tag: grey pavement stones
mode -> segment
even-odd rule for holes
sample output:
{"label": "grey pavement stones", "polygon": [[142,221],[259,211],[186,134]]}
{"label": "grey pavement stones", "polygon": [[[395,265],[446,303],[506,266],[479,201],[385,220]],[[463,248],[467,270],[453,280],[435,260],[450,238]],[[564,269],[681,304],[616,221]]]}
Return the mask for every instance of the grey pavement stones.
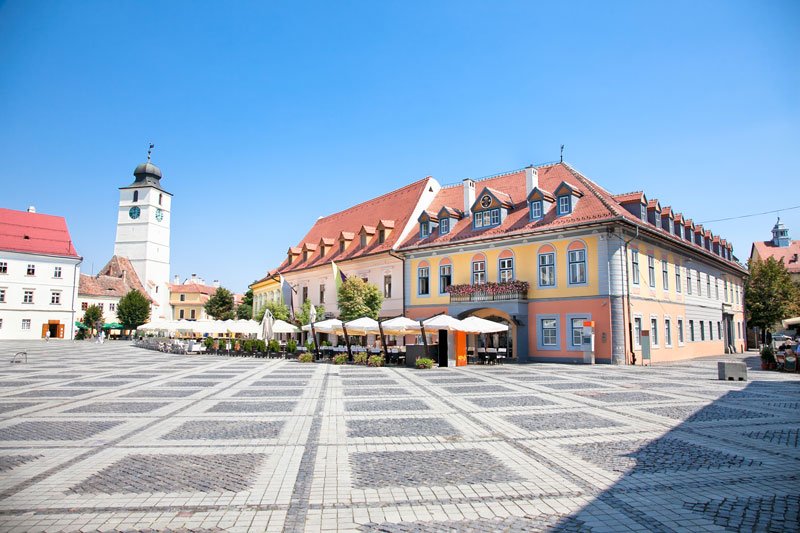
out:
{"label": "grey pavement stones", "polygon": [[284,426],[285,421],[261,421],[194,420],[185,422],[160,438],[166,440],[200,440],[209,439],[213,440],[230,439],[273,439],[277,437]]}
{"label": "grey pavement stones", "polygon": [[534,415],[521,415],[506,416],[505,418],[514,424],[528,431],[567,430],[593,429],[617,427],[623,425],[619,422],[588,413],[578,412],[559,412],[557,413],[538,413]]}
{"label": "grey pavement stones", "polygon": [[240,454],[187,455],[181,454],[163,455],[159,454],[143,455],[131,455],[117,462],[69,489],[68,493],[79,494],[99,494],[171,492],[193,491],[202,493],[211,492],[236,492],[248,489],[256,471],[266,456],[262,454],[242,453]]}
{"label": "grey pavement stones", "polygon": [[64,412],[69,413],[84,413],[88,414],[95,413],[124,414],[138,414],[147,413],[171,404],[167,402],[98,402],[69,409]]}
{"label": "grey pavement stones", "polygon": [[298,402],[292,401],[221,401],[205,411],[211,413],[288,413],[292,411]]}
{"label": "grey pavement stones", "polygon": [[717,382],[714,359],[648,367],[577,366],[538,364],[416,370],[203,355],[182,356],[136,349],[124,342],[105,343],[29,343],[30,364],[0,368],[0,381],[28,384],[0,389],[0,443],[0,531],[399,531],[798,531],[800,376],[752,370],[747,383]]}
{"label": "grey pavement stones", "polygon": [[39,383],[41,382],[37,381],[13,380],[12,380],[10,381],[0,381],[0,388],[23,387]]}
{"label": "grey pavement stones", "polygon": [[354,487],[422,486],[428,487],[467,484],[483,484],[506,483],[520,481],[519,477],[488,452],[480,449],[472,450],[439,450],[358,452],[350,455],[350,460],[353,471]]}
{"label": "grey pavement stones", "polygon": [[0,428],[0,441],[28,441],[81,440],[89,438],[120,425],[123,421],[86,421],[64,420],[52,420],[40,421],[24,421],[14,425]]}
{"label": "grey pavement stones", "polygon": [[421,437],[452,436],[461,434],[458,430],[444,418],[386,418],[384,419],[352,420],[347,421],[347,437],[352,438],[379,437]]}

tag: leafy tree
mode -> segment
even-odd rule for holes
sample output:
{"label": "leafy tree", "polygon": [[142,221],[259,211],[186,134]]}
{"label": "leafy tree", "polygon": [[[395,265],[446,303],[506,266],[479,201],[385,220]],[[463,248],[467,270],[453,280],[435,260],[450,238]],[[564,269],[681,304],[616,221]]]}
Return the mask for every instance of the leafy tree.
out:
{"label": "leafy tree", "polygon": [[766,261],[758,260],[748,262],[749,276],[745,284],[745,303],[749,324],[759,328],[764,332],[769,331],[781,320],[792,315],[800,310],[800,287],[792,281],[788,272],[783,262],[770,257]]}
{"label": "leafy tree", "polygon": [[259,323],[262,320],[266,309],[269,309],[275,319],[278,320],[289,321],[289,311],[288,306],[281,301],[270,301],[256,314],[255,318]]}
{"label": "leafy tree", "polygon": [[250,320],[252,317],[252,307],[244,304],[240,304],[240,305],[236,307],[236,318],[239,319]]}
{"label": "leafy tree", "polygon": [[352,320],[366,316],[377,320],[383,301],[383,296],[377,286],[368,283],[356,276],[350,276],[341,285],[338,290],[338,294],[339,318],[343,321]]}
{"label": "leafy tree", "polygon": [[104,322],[103,312],[98,305],[90,305],[85,312],[82,321],[89,329],[93,336],[95,331],[98,327],[101,327]]}
{"label": "leafy tree", "polygon": [[234,297],[232,293],[223,287],[219,287],[209,299],[204,306],[207,314],[217,320],[224,320],[235,318],[234,307]]}
{"label": "leafy tree", "polygon": [[[310,323],[310,316],[311,302],[307,298],[303,303],[299,311],[295,312],[295,321],[299,324],[304,325]],[[325,310],[324,306],[320,305],[316,307],[317,321],[321,320],[321,318],[324,314]]]}
{"label": "leafy tree", "polygon": [[125,330],[134,330],[148,321],[150,314],[150,304],[145,295],[135,289],[133,289],[120,299],[117,309],[117,315]]}

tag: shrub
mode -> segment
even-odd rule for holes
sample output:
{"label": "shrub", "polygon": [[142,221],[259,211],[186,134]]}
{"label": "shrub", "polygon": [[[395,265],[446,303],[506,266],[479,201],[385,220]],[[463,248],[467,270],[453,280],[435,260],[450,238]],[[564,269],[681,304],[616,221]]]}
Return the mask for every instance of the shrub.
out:
{"label": "shrub", "polygon": [[209,350],[213,348],[214,340],[212,337],[207,337],[203,339],[203,343],[206,349]]}
{"label": "shrub", "polygon": [[273,339],[271,340],[270,340],[267,346],[270,352],[279,352],[280,350],[280,344],[278,340],[277,339]]}
{"label": "shrub", "polygon": [[356,364],[367,364],[368,359],[368,355],[365,353],[358,353],[353,356],[354,362]]}
{"label": "shrub", "polygon": [[772,345],[764,345],[761,350],[760,354],[762,361],[769,363],[775,362],[775,353]]}
{"label": "shrub", "polygon": [[337,354],[333,359],[334,364],[339,365],[346,364],[349,357],[345,354]]}
{"label": "shrub", "polygon": [[304,353],[299,356],[298,361],[301,363],[312,363],[314,360],[313,355],[309,353]]}
{"label": "shrub", "polygon": [[286,344],[287,352],[291,353],[295,353],[297,350],[297,343],[294,339],[290,339],[292,340],[287,341],[287,346]]}
{"label": "shrub", "polygon": [[383,356],[378,355],[374,355],[369,357],[368,362],[368,366],[375,367],[382,367],[384,364],[384,360]]}
{"label": "shrub", "polygon": [[420,358],[416,360],[416,368],[421,369],[431,369],[433,366],[434,362],[432,359],[428,358]]}
{"label": "shrub", "polygon": [[305,345],[307,349],[308,352],[312,352],[314,349],[314,344],[313,340],[309,339],[308,339]]}

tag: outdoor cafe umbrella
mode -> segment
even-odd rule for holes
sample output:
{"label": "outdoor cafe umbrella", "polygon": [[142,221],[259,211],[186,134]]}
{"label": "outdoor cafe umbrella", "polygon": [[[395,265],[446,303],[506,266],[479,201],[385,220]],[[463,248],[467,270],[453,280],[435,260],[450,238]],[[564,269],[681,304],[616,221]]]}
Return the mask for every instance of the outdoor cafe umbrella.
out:
{"label": "outdoor cafe umbrella", "polygon": [[379,326],[377,321],[369,317],[362,317],[345,323],[344,325],[347,329],[349,333],[356,335],[364,335],[377,332],[379,331]]}
{"label": "outdoor cafe umbrella", "polygon": [[461,331],[478,334],[497,333],[509,330],[509,326],[474,316],[471,316],[461,320]]}
{"label": "outdoor cafe umbrella", "polygon": [[[314,326],[317,331],[324,333],[339,333],[343,332],[342,325],[342,321],[337,319],[329,319],[319,322],[315,323]],[[302,326],[302,331],[310,331],[311,328],[310,323]]]}
{"label": "outdoor cafe umbrella", "polygon": [[420,332],[420,325],[418,321],[403,316],[399,316],[394,318],[380,322],[385,334],[394,335],[415,334]]}
{"label": "outdoor cafe umbrella", "polygon": [[275,320],[273,315],[269,309],[265,309],[265,311],[261,323],[261,338],[266,341],[272,340],[273,335],[273,328]]}
{"label": "outdoor cafe umbrella", "polygon": [[272,334],[291,334],[301,332],[300,328],[289,323],[279,319],[274,321],[272,325]]}
{"label": "outdoor cafe umbrella", "polygon": [[460,331],[466,331],[463,328],[462,321],[445,314],[440,314],[423,321],[424,328],[435,330]]}

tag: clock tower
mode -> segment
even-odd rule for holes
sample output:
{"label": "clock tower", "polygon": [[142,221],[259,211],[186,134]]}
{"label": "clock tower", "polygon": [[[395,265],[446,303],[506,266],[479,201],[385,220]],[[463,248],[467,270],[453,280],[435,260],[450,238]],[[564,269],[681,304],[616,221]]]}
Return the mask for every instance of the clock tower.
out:
{"label": "clock tower", "polygon": [[151,309],[151,320],[158,318],[171,318],[169,305],[170,243],[171,204],[172,195],[162,188],[161,182],[162,174],[160,169],[151,162],[152,143],[147,161],[137,166],[133,173],[135,178],[134,182],[127,186],[120,188],[120,193],[114,255],[125,257],[129,259],[149,296],[159,304]]}

